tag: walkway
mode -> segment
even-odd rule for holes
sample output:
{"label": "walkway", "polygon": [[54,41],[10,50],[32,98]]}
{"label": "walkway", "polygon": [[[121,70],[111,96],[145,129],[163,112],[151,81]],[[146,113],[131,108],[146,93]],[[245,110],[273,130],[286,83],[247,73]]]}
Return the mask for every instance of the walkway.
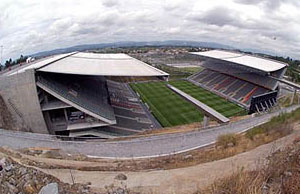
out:
{"label": "walkway", "polygon": [[205,146],[215,142],[219,135],[230,133],[239,133],[269,121],[273,117],[283,112],[290,112],[300,107],[299,104],[273,113],[263,115],[256,117],[243,120],[237,122],[200,131],[195,131],[183,133],[166,134],[162,135],[156,135],[147,137],[143,137],[120,141],[110,142],[91,142],[61,141],[52,136],[48,135],[9,131],[0,129],[0,146],[6,146],[17,149],[19,148],[36,147],[48,147],[61,149],[67,152],[74,153],[80,153],[96,157],[111,158],[143,158],[160,156],[183,152]]}

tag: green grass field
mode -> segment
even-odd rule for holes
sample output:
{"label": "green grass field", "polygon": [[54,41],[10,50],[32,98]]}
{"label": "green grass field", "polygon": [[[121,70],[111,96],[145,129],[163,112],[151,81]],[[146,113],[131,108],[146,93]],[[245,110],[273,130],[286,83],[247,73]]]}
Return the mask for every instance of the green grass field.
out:
{"label": "green grass field", "polygon": [[178,81],[170,81],[169,84],[170,84],[177,88],[193,97],[224,115],[224,116],[229,117],[242,114],[245,114],[245,110],[241,107],[235,104],[230,102],[223,98],[211,92],[197,86],[192,83],[187,81],[180,80]]}
{"label": "green grass field", "polygon": [[145,83],[131,84],[132,88],[141,95],[142,100],[149,105],[153,115],[155,116],[162,126],[166,127],[198,122],[202,120],[203,116],[201,112],[197,110],[198,109],[165,86],[167,82],[151,82],[149,83]]}
{"label": "green grass field", "polygon": [[[203,115],[196,107],[172,91],[166,86],[167,82],[150,82],[146,83],[129,84],[133,89],[140,94],[142,100],[149,105],[153,115],[154,115],[164,128],[165,127],[174,126],[179,125],[202,121]],[[174,86],[192,96],[202,102],[213,108],[225,116],[229,117],[235,115],[239,114],[244,111],[242,108],[218,96],[195,85],[189,82],[180,80],[178,81],[170,81],[169,83]]]}

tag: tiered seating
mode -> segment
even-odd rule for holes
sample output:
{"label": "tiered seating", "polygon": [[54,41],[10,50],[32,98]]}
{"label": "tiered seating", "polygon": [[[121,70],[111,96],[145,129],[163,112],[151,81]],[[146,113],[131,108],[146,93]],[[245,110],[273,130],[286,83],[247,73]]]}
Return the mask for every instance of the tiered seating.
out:
{"label": "tiered seating", "polygon": [[[232,94],[240,88],[245,82],[241,80],[237,79],[236,79],[231,83],[233,84],[231,84],[226,87],[225,85],[224,90],[224,92],[223,93],[227,95],[231,95]],[[223,89],[219,90],[222,91],[222,90]]]}
{"label": "tiered seating", "polygon": [[233,77],[231,77],[225,76],[224,80],[221,80],[218,84],[217,82],[216,86],[212,89],[219,90],[227,86],[235,80]]}
{"label": "tiered seating", "polygon": [[[132,134],[132,130],[141,131],[148,129],[156,128],[155,124],[152,119],[154,119],[149,117],[150,113],[148,114],[145,112],[148,110],[145,110],[140,102],[136,97],[133,92],[127,84],[123,83],[116,82],[111,80],[107,80],[107,84],[110,98],[111,105],[113,106],[114,112],[117,120],[117,124],[113,126],[104,128],[110,131],[116,130],[123,135],[127,135],[128,133]],[[124,133],[121,131],[124,130]]]}
{"label": "tiered seating", "polygon": [[[241,68],[224,62],[220,62],[212,61],[213,62],[208,62],[203,64],[204,67],[211,70],[226,74],[240,79],[245,80],[251,83],[267,88],[271,90],[274,90],[277,85],[277,81],[269,78],[265,75],[261,73],[255,72],[248,72]],[[274,76],[279,76],[278,72],[273,72]]]}
{"label": "tiered seating", "polygon": [[252,83],[242,80],[232,76],[215,71],[207,69],[204,69],[204,70],[200,72],[195,76],[191,77],[192,80],[197,82],[206,87],[214,91],[219,92],[228,97],[236,100],[242,103],[242,104],[249,105],[251,101],[251,97],[256,95],[265,93],[271,90],[269,90]]}
{"label": "tiered seating", "polygon": [[239,100],[239,101],[244,99],[249,92],[253,90],[256,86],[250,83],[245,83],[241,89],[238,92],[237,91],[233,97],[235,99]]}

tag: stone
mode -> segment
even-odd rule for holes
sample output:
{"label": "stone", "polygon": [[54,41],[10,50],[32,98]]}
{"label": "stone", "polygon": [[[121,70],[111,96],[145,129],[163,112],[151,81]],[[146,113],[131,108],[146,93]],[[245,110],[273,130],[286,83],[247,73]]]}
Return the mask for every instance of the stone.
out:
{"label": "stone", "polygon": [[5,166],[5,171],[9,172],[10,171],[12,170],[13,166],[12,165],[9,165]]}
{"label": "stone", "polygon": [[13,193],[17,193],[18,191],[18,189],[13,185],[7,182],[6,181],[6,185],[10,192]]}
{"label": "stone", "polygon": [[8,182],[12,185],[16,186],[17,184],[15,180],[15,178],[14,180],[11,176],[11,179],[10,177]]}
{"label": "stone", "polygon": [[59,194],[58,188],[58,184],[56,183],[51,183],[45,186],[40,190],[39,194]]}
{"label": "stone", "polygon": [[0,173],[3,169],[3,167],[0,163]]}
{"label": "stone", "polygon": [[92,185],[92,183],[90,182],[85,183],[88,185]]}
{"label": "stone", "polygon": [[31,194],[36,193],[35,189],[32,184],[27,182],[24,186],[24,191],[29,194]]}
{"label": "stone", "polygon": [[191,155],[185,155],[184,158],[184,160],[192,160],[193,158],[193,156]]}
{"label": "stone", "polygon": [[26,168],[21,167],[19,170],[19,171],[21,175],[25,175],[27,172]]}
{"label": "stone", "polygon": [[227,147],[234,147],[235,146],[234,143],[231,142],[227,144]]}
{"label": "stone", "polygon": [[44,183],[48,183],[49,181],[47,177],[44,177],[43,182]]}
{"label": "stone", "polygon": [[6,161],[5,157],[4,159],[3,157],[0,161],[0,165],[4,166]]}
{"label": "stone", "polygon": [[286,171],[284,173],[285,176],[290,176],[291,177],[293,175],[292,172]]}
{"label": "stone", "polygon": [[127,193],[125,189],[118,187],[120,188],[117,188],[114,192],[114,193],[119,194],[126,194]]}
{"label": "stone", "polygon": [[119,174],[114,178],[117,180],[127,180],[127,176],[124,174],[121,173]]}

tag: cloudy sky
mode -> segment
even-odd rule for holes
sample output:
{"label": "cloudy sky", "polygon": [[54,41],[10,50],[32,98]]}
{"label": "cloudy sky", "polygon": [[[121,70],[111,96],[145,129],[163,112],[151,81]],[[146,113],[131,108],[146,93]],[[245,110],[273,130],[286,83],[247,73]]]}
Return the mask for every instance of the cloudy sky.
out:
{"label": "cloudy sky", "polygon": [[225,44],[238,48],[248,48],[264,50],[282,55],[300,59],[300,0],[294,0],[166,0],[42,0],[0,0],[0,46],[3,45],[3,61],[11,57],[15,58],[21,54],[29,54],[41,51],[81,44],[114,42],[119,41],[144,41],[177,39],[178,40],[209,41]]}

